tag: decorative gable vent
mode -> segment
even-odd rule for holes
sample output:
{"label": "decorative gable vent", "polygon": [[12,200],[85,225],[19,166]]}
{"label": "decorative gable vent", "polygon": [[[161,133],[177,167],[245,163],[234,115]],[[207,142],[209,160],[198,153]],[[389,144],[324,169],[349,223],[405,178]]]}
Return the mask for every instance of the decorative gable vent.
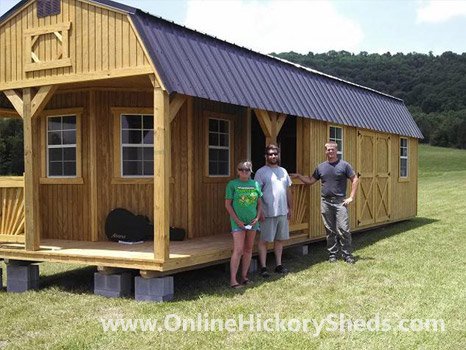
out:
{"label": "decorative gable vent", "polygon": [[36,0],[37,12],[37,17],[40,18],[60,14],[61,10],[61,0]]}

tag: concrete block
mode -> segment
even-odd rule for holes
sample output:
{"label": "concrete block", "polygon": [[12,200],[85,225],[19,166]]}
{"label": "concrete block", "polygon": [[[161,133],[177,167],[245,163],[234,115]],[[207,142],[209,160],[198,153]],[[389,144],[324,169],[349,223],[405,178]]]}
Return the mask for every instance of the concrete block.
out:
{"label": "concrete block", "polygon": [[252,258],[251,261],[248,272],[250,273],[254,273],[258,271],[259,266],[259,262],[258,258]]}
{"label": "concrete block", "polygon": [[132,275],[130,272],[126,272],[117,274],[104,274],[97,272],[94,275],[94,294],[109,297],[121,297],[130,296],[132,293]]}
{"label": "concrete block", "polygon": [[287,248],[286,252],[293,255],[304,256],[309,254],[309,246],[307,245],[302,245],[298,246],[294,246],[289,248]]}
{"label": "concrete block", "polygon": [[172,300],[174,295],[174,278],[171,276],[167,276],[155,278],[145,279],[139,276],[135,276],[135,299],[142,301],[155,301],[160,302]]}
{"label": "concrete block", "polygon": [[7,292],[20,293],[25,292],[32,289],[37,291],[39,287],[39,266],[35,265],[15,265],[7,264]]}

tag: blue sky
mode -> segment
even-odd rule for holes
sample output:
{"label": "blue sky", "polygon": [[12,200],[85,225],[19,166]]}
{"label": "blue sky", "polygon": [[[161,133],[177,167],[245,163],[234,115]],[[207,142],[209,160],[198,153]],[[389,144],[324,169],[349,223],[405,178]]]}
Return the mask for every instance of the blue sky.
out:
{"label": "blue sky", "polygon": [[[293,51],[301,53],[314,52],[325,52],[331,50],[345,50],[356,53],[363,51],[380,53],[413,52],[440,54],[445,51],[460,53],[466,52],[466,0],[445,0],[441,1],[421,0],[321,0],[254,0],[120,0],[118,1],[197,30],[263,53]],[[0,16],[19,1],[13,0],[0,0]]]}

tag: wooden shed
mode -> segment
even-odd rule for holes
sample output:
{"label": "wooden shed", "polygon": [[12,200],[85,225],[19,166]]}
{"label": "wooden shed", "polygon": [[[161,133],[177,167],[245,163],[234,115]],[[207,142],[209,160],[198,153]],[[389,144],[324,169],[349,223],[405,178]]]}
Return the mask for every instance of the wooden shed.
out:
{"label": "wooden shed", "polygon": [[[24,126],[25,176],[0,178],[0,257],[13,260],[63,262],[109,267],[138,269],[145,278],[216,263],[229,258],[231,253],[228,216],[224,208],[225,184],[235,176],[235,165],[242,158],[252,158],[255,170],[262,165],[265,144],[274,140],[281,146],[283,167],[310,175],[316,165],[325,159],[323,143],[335,139],[340,145],[341,157],[353,164],[361,179],[356,204],[350,211],[352,230],[357,231],[415,217],[417,212],[418,140],[422,135],[402,100],[328,75],[234,45],[121,4],[106,0],[22,0],[0,19],[0,91],[0,117],[22,118]],[[292,186],[294,213],[288,245],[308,243],[325,237],[319,210],[320,186],[307,187],[296,181]],[[103,230],[107,214],[118,206],[150,218],[154,223],[154,240],[136,245],[124,245],[108,241]],[[180,242],[169,242],[169,226],[186,229],[187,239]]]}

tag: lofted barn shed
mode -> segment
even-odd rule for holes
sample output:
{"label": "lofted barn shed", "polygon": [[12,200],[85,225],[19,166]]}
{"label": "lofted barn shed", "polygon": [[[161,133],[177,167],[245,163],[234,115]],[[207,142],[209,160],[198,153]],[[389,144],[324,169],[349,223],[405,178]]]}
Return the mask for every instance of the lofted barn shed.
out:
{"label": "lofted barn shed", "polygon": [[[325,159],[324,145],[327,140],[335,140],[340,146],[340,157],[350,162],[360,176],[360,188],[350,214],[352,229],[357,231],[415,217],[417,213],[418,140],[422,135],[402,100],[328,75],[243,48],[170,22],[137,9],[108,0],[22,0],[0,19],[0,113],[0,117],[21,118],[24,126],[25,173],[23,177],[0,177],[0,257],[14,261],[48,261],[95,265],[103,271],[113,268],[139,269],[145,279],[225,261],[231,254],[228,217],[224,207],[224,187],[235,175],[235,166],[240,159],[252,158],[255,170],[263,164],[265,143],[278,142],[282,152],[282,165],[290,171],[310,175],[316,165]],[[291,223],[290,245],[303,244],[326,237],[319,210],[320,186],[307,187],[297,181],[292,186],[295,217]],[[109,212],[117,206],[147,216],[154,222],[154,240],[136,245],[124,245],[108,241],[103,225]],[[169,226],[184,228],[188,239],[178,242],[169,242]]]}

